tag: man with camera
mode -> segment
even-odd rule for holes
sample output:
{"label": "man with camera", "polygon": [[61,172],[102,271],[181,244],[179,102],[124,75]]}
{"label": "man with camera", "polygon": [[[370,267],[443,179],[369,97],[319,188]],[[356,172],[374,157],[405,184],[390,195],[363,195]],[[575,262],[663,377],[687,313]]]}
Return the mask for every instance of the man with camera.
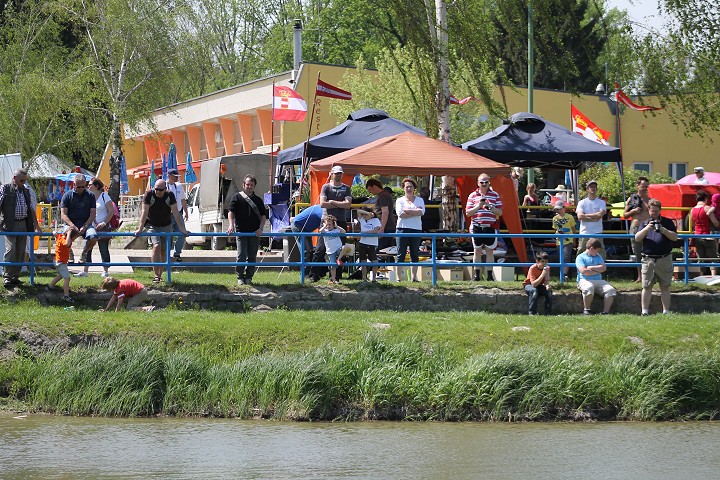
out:
{"label": "man with camera", "polygon": [[[499,218],[502,214],[502,204],[499,194],[490,188],[490,177],[484,173],[478,176],[478,189],[471,193],[467,201],[465,212],[467,216],[472,217],[470,228],[470,234],[497,234],[496,226]],[[494,263],[494,250],[497,246],[497,237],[473,237],[473,245],[474,249],[473,262],[479,264],[482,260],[483,249],[488,263]],[[481,277],[481,269],[475,266],[474,280],[479,281]],[[492,280],[492,270],[488,270],[487,279]]]}
{"label": "man with camera", "polygon": [[649,307],[652,294],[652,287],[657,279],[660,286],[663,313],[669,313],[671,296],[670,289],[673,273],[673,269],[671,252],[674,242],[678,237],[676,227],[673,221],[660,215],[661,209],[661,201],[651,198],[648,202],[649,219],[641,225],[639,230],[635,235],[635,240],[642,243],[642,263],[641,272],[642,278],[641,315],[645,316],[649,315]]}
{"label": "man with camera", "polygon": [[[647,204],[650,198],[648,194],[648,190],[650,183],[648,178],[644,176],[639,176],[637,182],[637,193],[634,193],[627,199],[623,217],[632,219],[629,232],[634,235],[639,231],[640,225],[649,219],[649,214]],[[636,259],[640,260],[642,249],[642,242],[637,242],[632,238],[631,247]],[[641,282],[641,270],[639,266],[637,269],[637,277],[635,282]]]}

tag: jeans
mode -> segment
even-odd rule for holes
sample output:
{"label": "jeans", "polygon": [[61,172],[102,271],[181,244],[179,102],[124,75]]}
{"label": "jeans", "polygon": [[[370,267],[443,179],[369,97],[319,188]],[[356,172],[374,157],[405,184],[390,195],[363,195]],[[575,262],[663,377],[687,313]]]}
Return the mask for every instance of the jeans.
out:
{"label": "jeans", "polygon": [[[237,262],[239,263],[246,262],[255,263],[257,259],[257,254],[259,246],[259,237],[254,235],[252,236],[241,236],[237,237]],[[238,279],[252,279],[253,276],[256,270],[256,266],[237,266],[236,269]]]}
{"label": "jeans", "polygon": [[528,283],[524,288],[528,296],[528,313],[532,315],[537,314],[537,309],[538,297],[544,296],[545,312],[546,315],[552,315],[552,291],[547,289],[544,285],[537,286],[537,288]]}
{"label": "jeans", "polygon": [[[110,263],[110,254],[109,250],[110,238],[104,237],[103,239],[99,239],[97,243],[100,253],[102,263]],[[91,248],[87,253],[86,259],[88,263],[92,263],[92,253],[93,249]],[[104,266],[104,268],[109,268],[109,266]]]}
{"label": "jeans", "polygon": [[[398,248],[396,262],[404,262],[408,248],[411,260],[410,261],[415,263],[419,261],[419,248],[422,242],[422,238],[419,236],[415,237],[398,237]],[[405,228],[398,228],[397,233],[422,233],[421,230]]]}
{"label": "jeans", "polygon": [[[174,250],[173,256],[180,257],[185,243],[185,236],[181,234],[181,235],[175,237]],[[172,232],[178,232],[180,231],[175,219],[174,216],[171,218]]]}

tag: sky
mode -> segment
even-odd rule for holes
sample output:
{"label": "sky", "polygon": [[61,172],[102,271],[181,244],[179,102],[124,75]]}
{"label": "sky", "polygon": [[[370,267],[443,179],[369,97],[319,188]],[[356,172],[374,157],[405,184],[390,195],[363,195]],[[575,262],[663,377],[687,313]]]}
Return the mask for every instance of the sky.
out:
{"label": "sky", "polygon": [[607,0],[606,5],[610,8],[614,7],[628,12],[631,20],[656,29],[661,29],[662,25],[662,18],[659,13],[658,0]]}

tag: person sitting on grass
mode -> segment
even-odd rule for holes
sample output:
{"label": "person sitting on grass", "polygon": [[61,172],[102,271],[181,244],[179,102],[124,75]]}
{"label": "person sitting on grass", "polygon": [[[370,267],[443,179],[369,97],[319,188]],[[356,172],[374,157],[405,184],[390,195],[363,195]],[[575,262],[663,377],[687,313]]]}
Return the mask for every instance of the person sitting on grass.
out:
{"label": "person sitting on grass", "polygon": [[[328,260],[332,264],[342,265],[342,257],[349,252],[348,248],[343,246],[341,238],[336,235],[331,236],[325,236],[321,237],[324,244]],[[325,233],[344,234],[346,230],[336,224],[336,218],[332,215],[326,215],[324,222],[320,229],[320,233]],[[330,266],[330,283],[339,283],[336,277],[336,272],[337,268],[334,266]]]}
{"label": "person sitting on grass", "polygon": [[[373,263],[377,263],[377,250],[379,241],[379,237],[373,236],[361,236],[359,242],[359,258],[360,262],[365,262],[369,259]],[[369,233],[376,234],[380,232],[381,227],[381,223],[372,210],[357,209],[358,221],[362,233]],[[371,267],[371,279],[375,283],[378,266]],[[364,282],[368,282],[367,269],[364,265],[361,269]]]}
{"label": "person sitting on grass", "polygon": [[115,312],[120,311],[122,305],[125,301],[127,310],[135,310],[152,311],[155,306],[141,306],[142,302],[147,299],[148,293],[143,284],[131,279],[127,279],[119,280],[113,277],[106,277],[103,282],[101,288],[106,291],[114,291],[105,309],[99,309],[102,311],[109,311],[112,306],[117,302]]}
{"label": "person sitting on grass", "polygon": [[47,287],[47,291],[52,291],[57,283],[62,279],[63,281],[63,295],[62,300],[71,304],[75,302],[70,295],[70,274],[68,268],[69,257],[73,241],[80,236],[80,231],[76,229],[67,228],[63,234],[56,234],[55,255],[54,263],[57,270],[57,275],[50,283]]}
{"label": "person sitting on grass", "polygon": [[527,276],[523,283],[524,290],[528,296],[528,311],[529,315],[537,315],[537,309],[538,297],[543,296],[545,300],[545,315],[552,315],[552,292],[550,284],[550,268],[548,265],[548,254],[544,251],[538,251],[535,255],[536,263],[529,268]]}

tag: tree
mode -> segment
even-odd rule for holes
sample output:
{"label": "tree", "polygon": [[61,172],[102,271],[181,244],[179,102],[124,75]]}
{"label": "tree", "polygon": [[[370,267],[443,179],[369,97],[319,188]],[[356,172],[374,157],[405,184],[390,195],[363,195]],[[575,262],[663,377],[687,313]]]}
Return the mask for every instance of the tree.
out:
{"label": "tree", "polygon": [[98,134],[106,124],[106,117],[87,107],[94,97],[92,90],[87,88],[85,71],[78,66],[82,58],[82,49],[67,18],[53,15],[46,2],[28,0],[15,4],[6,4],[0,14],[0,72],[0,152],[21,152],[27,167],[35,156],[47,152],[86,166],[92,163],[92,159],[97,158],[107,140]]}
{"label": "tree", "polygon": [[641,34],[635,46],[642,61],[643,75],[637,85],[641,91],[658,95],[662,106],[669,110],[675,123],[684,126],[688,133],[704,135],[709,130],[720,130],[720,39],[718,32],[720,21],[720,6],[713,2],[704,2],[693,0],[661,0],[661,10],[671,19],[665,27],[667,34],[659,36],[656,32]]}
{"label": "tree", "polygon": [[168,104],[177,73],[173,66],[178,59],[175,52],[182,51],[180,37],[183,32],[177,24],[177,15],[183,5],[169,0],[96,0],[92,2],[85,0],[61,0],[58,4],[60,11],[67,12],[82,31],[87,41],[89,54],[87,64],[97,86],[103,88],[103,102],[98,107],[103,109],[111,120],[109,136],[112,152],[110,162],[110,196],[117,201],[119,197],[119,167],[123,144],[121,125],[130,129],[142,121],[148,121],[151,110],[159,106]]}

